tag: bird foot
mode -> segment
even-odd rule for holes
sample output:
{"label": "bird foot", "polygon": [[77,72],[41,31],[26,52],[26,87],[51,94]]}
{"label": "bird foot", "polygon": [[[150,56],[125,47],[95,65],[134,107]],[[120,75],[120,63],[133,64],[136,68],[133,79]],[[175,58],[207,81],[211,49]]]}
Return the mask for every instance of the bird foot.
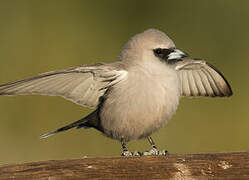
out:
{"label": "bird foot", "polygon": [[161,150],[161,151],[155,148],[152,148],[151,150],[143,152],[143,154],[141,155],[146,156],[158,156],[163,155],[164,156],[168,155],[168,151],[166,150]]}
{"label": "bird foot", "polygon": [[132,152],[128,151],[123,151],[121,155],[122,156],[126,157],[137,156],[142,156],[142,153],[137,151]]}

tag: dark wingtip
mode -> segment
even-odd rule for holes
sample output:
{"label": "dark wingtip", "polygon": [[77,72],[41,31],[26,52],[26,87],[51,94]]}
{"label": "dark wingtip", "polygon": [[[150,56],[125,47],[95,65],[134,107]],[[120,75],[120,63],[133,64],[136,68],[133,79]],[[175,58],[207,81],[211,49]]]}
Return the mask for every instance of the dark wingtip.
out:
{"label": "dark wingtip", "polygon": [[231,87],[229,83],[222,73],[213,65],[207,62],[205,63],[214,70],[222,77],[226,84],[227,85],[226,90],[226,94],[223,95],[223,98],[224,96],[229,97],[233,95],[233,92]]}
{"label": "dark wingtip", "polygon": [[233,92],[229,84],[227,84],[229,88],[229,92],[227,93],[227,97],[229,97],[233,95]]}

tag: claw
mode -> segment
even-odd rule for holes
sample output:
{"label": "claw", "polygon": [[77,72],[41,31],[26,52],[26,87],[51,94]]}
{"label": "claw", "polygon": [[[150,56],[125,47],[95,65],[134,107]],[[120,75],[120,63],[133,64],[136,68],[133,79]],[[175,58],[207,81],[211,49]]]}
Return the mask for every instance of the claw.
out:
{"label": "claw", "polygon": [[168,153],[168,151],[166,150],[161,150],[163,151],[158,150],[153,140],[149,135],[147,138],[152,147],[153,148],[149,151],[146,151],[142,154],[146,156],[151,155],[157,156],[160,155],[166,156]]}
{"label": "claw", "polygon": [[133,156],[142,156],[142,153],[137,151],[135,151],[131,154],[133,154]]}
{"label": "claw", "polygon": [[132,152],[128,151],[122,151],[124,152],[120,155],[125,157],[138,156],[142,156],[142,153],[137,151]]}
{"label": "claw", "polygon": [[164,156],[169,155],[169,154],[167,150],[161,150],[160,152],[159,150],[159,155],[160,155]]}
{"label": "claw", "polygon": [[161,155],[165,156],[169,153],[168,152],[167,150],[163,150],[161,151],[155,148],[153,148],[149,151],[147,151],[143,152],[143,155],[146,156],[157,156]]}
{"label": "claw", "polygon": [[121,156],[128,157],[132,156],[133,154],[129,151],[123,151],[121,155]]}

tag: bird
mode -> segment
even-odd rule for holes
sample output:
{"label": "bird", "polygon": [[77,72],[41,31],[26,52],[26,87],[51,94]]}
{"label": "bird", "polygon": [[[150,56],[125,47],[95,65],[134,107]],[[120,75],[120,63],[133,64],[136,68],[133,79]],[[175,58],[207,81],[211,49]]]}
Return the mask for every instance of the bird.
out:
{"label": "bird", "polygon": [[[155,132],[167,124],[167,123],[176,111],[181,97],[228,97],[233,94],[231,87],[221,72],[215,67],[204,60],[199,58],[190,58],[187,53],[177,48],[172,40],[163,32],[157,29],[152,28],[135,35],[126,43],[116,61],[109,63],[98,63],[68,68],[44,73],[18,81],[0,85],[0,95],[12,96],[15,95],[37,95],[60,96],[77,104],[94,110],[93,112],[77,121],[41,136],[42,139],[73,128],[82,129],[94,128],[106,136],[120,142],[122,147],[122,156],[151,155],[166,155],[168,151],[164,150],[160,151],[155,144],[151,136]],[[147,138],[151,146],[151,150],[141,153],[129,151],[126,145],[129,141]]]}

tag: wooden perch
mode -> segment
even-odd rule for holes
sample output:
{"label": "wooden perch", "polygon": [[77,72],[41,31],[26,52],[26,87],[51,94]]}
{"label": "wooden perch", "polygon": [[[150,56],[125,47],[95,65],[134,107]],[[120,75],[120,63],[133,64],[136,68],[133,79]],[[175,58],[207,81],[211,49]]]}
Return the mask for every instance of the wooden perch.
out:
{"label": "wooden perch", "polygon": [[197,154],[174,155],[151,157],[130,157],[128,158],[124,157],[102,158],[89,158],[66,160],[53,160],[41,162],[36,162],[12,165],[8,165],[0,166],[0,179],[3,180],[13,179],[24,180],[44,180],[85,179],[89,180],[106,179],[124,179],[131,180],[136,179],[141,180],[164,179],[188,179],[192,180],[197,179],[197,180],[208,179],[232,179],[234,180],[249,179],[249,152],[234,152],[230,153]]}

